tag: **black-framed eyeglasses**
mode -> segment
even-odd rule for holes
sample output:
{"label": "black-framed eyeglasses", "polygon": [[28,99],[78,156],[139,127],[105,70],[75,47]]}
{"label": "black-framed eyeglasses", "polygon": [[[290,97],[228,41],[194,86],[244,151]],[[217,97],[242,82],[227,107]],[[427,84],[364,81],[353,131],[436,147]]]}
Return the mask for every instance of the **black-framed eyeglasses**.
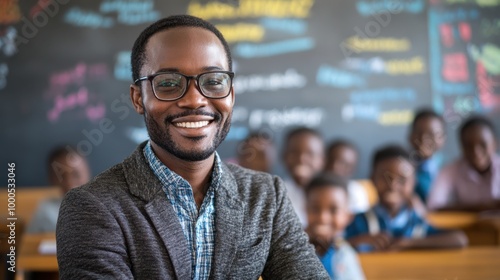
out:
{"label": "black-framed eyeglasses", "polygon": [[193,79],[196,81],[196,86],[203,96],[213,99],[219,99],[227,97],[230,93],[232,86],[232,80],[234,76],[234,73],[229,71],[210,71],[194,76],[190,76],[175,72],[161,72],[151,75],[139,78],[134,81],[134,85],[141,81],[148,80],[150,81],[153,92],[157,99],[165,101],[173,101],[182,98],[186,92],[189,85],[190,80]]}

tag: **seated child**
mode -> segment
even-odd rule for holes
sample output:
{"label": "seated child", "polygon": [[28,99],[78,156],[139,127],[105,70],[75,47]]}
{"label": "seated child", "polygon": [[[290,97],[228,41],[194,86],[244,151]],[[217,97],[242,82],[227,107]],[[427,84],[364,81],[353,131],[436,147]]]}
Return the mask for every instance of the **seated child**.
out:
{"label": "seated child", "polygon": [[291,178],[285,180],[288,196],[300,220],[304,226],[307,224],[305,206],[305,187],[315,175],[323,169],[324,159],[324,143],[320,133],[310,128],[300,127],[289,132],[286,137],[284,143],[283,160],[286,168]]}
{"label": "seated child", "polygon": [[426,202],[433,182],[438,174],[442,164],[442,156],[437,153],[443,146],[446,140],[445,127],[445,123],[443,118],[431,109],[422,109],[416,113],[415,117],[411,126],[411,131],[408,139],[414,152],[411,159],[416,163],[416,181],[415,192],[423,202]]}
{"label": "seated child", "polygon": [[409,153],[401,147],[390,145],[375,152],[372,165],[372,179],[379,198],[379,204],[372,209],[365,213],[356,215],[353,221],[346,230],[346,235],[352,246],[361,252],[426,248],[449,248],[466,246],[467,240],[466,235],[459,231],[444,231],[438,230],[429,225],[416,211],[412,203],[413,192],[415,184],[415,170],[410,160]]}
{"label": "seated child", "polygon": [[363,186],[351,179],[356,169],[358,160],[358,152],[353,144],[346,140],[336,140],[329,145],[326,155],[327,157],[325,167],[325,171],[336,175],[348,181],[349,201],[349,207],[352,213],[356,213],[365,212],[370,207],[368,196]]}
{"label": "seated child", "polygon": [[365,278],[357,257],[356,253],[353,249],[343,238],[344,230],[353,217],[349,210],[347,184],[343,179],[330,174],[323,174],[314,178],[306,188],[306,205],[308,222],[308,226],[306,230],[310,238],[310,242],[315,246],[318,256],[332,279],[361,280]]}
{"label": "seated child", "polygon": [[90,171],[86,159],[71,148],[66,146],[61,146],[53,150],[50,154],[48,160],[48,167],[49,181],[51,185],[55,185],[59,187],[61,191],[61,196],[47,199],[41,202],[27,228],[27,232],[32,233],[40,233],[55,232],[58,217],[59,209],[63,197],[69,190],[82,185],[88,182],[90,178]]}
{"label": "seated child", "polygon": [[496,143],[497,143],[494,125],[486,118],[481,116],[474,116],[464,121],[460,128],[459,137],[462,149],[462,157],[448,165],[440,172],[432,188],[428,202],[428,206],[432,209],[465,210],[477,211],[495,209],[500,209],[500,158],[496,153]]}
{"label": "seated child", "polygon": [[238,145],[237,152],[238,164],[243,167],[254,170],[259,171],[270,173],[272,169],[276,156],[275,148],[272,141],[270,137],[264,133],[252,133],[244,140]]}

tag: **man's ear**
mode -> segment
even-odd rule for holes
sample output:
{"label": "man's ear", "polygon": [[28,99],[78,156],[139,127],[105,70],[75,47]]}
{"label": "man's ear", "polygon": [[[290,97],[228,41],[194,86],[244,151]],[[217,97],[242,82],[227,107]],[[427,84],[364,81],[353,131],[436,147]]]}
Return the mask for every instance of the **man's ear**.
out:
{"label": "man's ear", "polygon": [[233,107],[235,103],[235,98],[234,87],[235,86],[231,87],[231,94],[230,92],[231,98],[231,100]]}
{"label": "man's ear", "polygon": [[140,114],[144,114],[144,110],[142,96],[141,90],[139,86],[132,84],[130,86],[130,95],[132,103],[136,112]]}

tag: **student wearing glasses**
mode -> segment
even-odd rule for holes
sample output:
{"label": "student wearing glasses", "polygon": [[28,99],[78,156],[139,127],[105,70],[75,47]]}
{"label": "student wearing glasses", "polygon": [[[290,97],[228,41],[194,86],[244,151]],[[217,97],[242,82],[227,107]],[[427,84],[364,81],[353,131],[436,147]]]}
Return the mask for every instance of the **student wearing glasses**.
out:
{"label": "student wearing glasses", "polygon": [[132,68],[134,84],[129,88],[134,109],[144,117],[150,140],[141,144],[131,156],[98,176],[88,184],[69,192],[62,203],[57,230],[58,261],[61,279],[257,279],[260,275],[265,279],[328,279],[328,275],[317,258],[286,195],[282,179],[265,173],[252,171],[221,162],[216,150],[229,131],[235,96],[232,85],[231,58],[229,47],[220,32],[211,24],[198,18],[183,15],[165,18],[151,25],[140,34],[132,49]]}

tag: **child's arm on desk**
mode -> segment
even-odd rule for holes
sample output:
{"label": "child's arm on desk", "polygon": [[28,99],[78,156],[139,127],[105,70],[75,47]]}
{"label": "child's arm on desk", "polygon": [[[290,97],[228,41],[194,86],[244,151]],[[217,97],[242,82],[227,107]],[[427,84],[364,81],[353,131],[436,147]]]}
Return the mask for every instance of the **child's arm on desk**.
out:
{"label": "child's arm on desk", "polygon": [[434,249],[457,248],[461,248],[467,246],[468,240],[466,236],[463,232],[458,230],[448,231],[436,234],[422,238],[403,238],[395,240],[388,248],[388,250],[393,251],[398,251],[410,249]]}
{"label": "child's arm on desk", "polygon": [[347,240],[353,248],[360,250],[360,246],[365,246],[367,245],[372,247],[373,251],[382,251],[387,249],[393,242],[392,238],[387,234],[382,232],[374,235],[368,234],[363,234],[350,238]]}

